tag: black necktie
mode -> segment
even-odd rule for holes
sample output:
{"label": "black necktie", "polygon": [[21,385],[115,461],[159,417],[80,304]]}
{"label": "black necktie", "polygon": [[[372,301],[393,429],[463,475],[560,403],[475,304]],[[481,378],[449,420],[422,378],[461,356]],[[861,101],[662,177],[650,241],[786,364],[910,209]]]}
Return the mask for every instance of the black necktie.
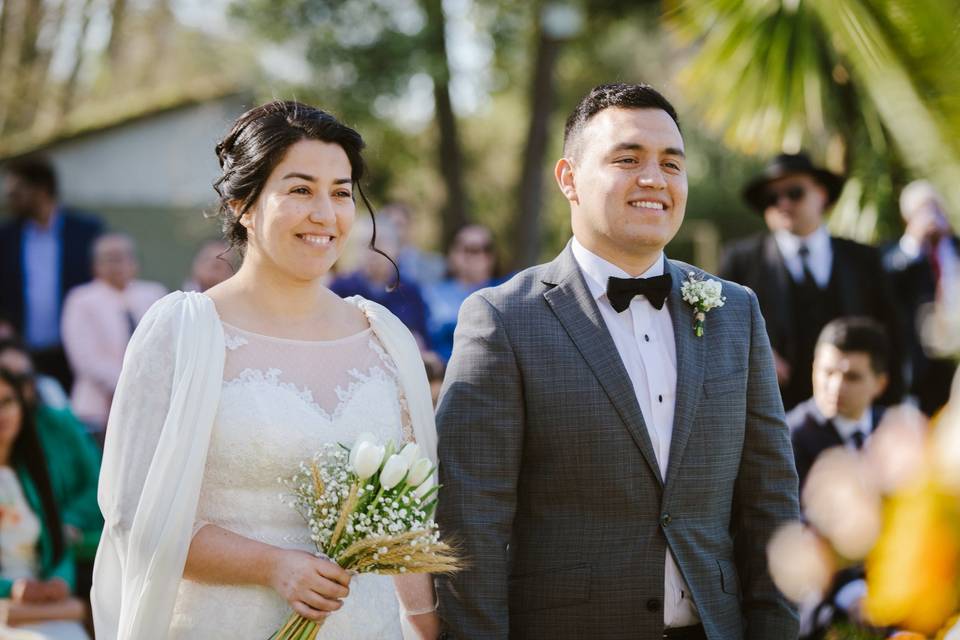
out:
{"label": "black necktie", "polygon": [[658,311],[662,308],[672,286],[672,278],[668,272],[662,275],[649,278],[625,278],[609,277],[606,292],[611,305],[618,313],[628,309],[633,298],[637,295],[643,295]]}
{"label": "black necktie", "polygon": [[861,449],[863,445],[865,440],[865,436],[863,432],[858,430],[851,434],[850,439],[856,449]]}
{"label": "black necktie", "polygon": [[810,266],[810,252],[809,247],[805,244],[801,243],[798,253],[801,263],[803,271],[804,281],[803,283],[805,286],[819,289],[819,285],[813,275]]}

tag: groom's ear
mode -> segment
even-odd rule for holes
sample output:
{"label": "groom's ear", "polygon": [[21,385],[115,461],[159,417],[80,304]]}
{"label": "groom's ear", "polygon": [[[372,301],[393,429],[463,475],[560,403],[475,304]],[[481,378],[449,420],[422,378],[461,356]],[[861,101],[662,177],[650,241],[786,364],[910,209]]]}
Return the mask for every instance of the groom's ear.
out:
{"label": "groom's ear", "polygon": [[572,160],[568,158],[561,158],[557,163],[555,167],[555,177],[560,189],[564,196],[569,202],[579,204],[575,183],[575,168]]}

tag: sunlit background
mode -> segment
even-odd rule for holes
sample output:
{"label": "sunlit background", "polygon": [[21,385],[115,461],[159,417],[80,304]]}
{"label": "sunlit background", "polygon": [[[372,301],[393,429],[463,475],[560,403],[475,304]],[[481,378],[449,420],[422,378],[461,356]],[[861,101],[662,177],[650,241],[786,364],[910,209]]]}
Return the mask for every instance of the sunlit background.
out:
{"label": "sunlit background", "polygon": [[415,207],[418,239],[427,247],[442,249],[445,237],[464,220],[481,220],[495,228],[509,266],[526,266],[556,253],[569,234],[568,215],[549,173],[558,154],[564,116],[591,85],[612,80],[650,81],[678,105],[690,159],[691,194],[687,224],[668,252],[713,268],[721,241],[761,227],[738,198],[743,181],[774,151],[807,148],[820,163],[852,177],[830,223],[835,232],[870,242],[899,233],[895,194],[912,177],[928,177],[943,191],[954,216],[960,209],[960,63],[957,3],[949,1],[712,0],[662,3],[637,0],[347,0],[2,0],[0,8],[0,161],[38,150],[50,155],[61,174],[65,202],[102,213],[111,225],[130,231],[142,245],[144,275],[177,287],[187,260],[201,240],[217,233],[216,224],[201,214],[211,207],[216,164],[212,146],[230,119],[249,106],[275,96],[319,103],[358,127],[369,143],[369,190],[376,205],[400,198]]}

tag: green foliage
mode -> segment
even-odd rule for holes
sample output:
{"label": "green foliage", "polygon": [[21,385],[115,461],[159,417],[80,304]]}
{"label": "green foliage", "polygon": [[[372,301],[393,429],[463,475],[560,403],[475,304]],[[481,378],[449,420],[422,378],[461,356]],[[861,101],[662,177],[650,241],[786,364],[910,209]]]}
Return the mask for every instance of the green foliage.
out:
{"label": "green foliage", "polygon": [[347,2],[332,0],[238,0],[231,5],[232,15],[251,28],[253,32],[268,41],[294,45],[303,53],[313,72],[309,85],[301,88],[327,105],[336,106],[345,117],[364,120],[374,116],[378,98],[399,96],[405,91],[412,76],[417,73],[430,73],[435,62],[429,54],[429,30],[425,13],[415,0],[388,2],[381,0],[354,0]]}
{"label": "green foliage", "polygon": [[960,115],[960,6],[947,0],[891,0],[868,2],[861,0],[673,0],[664,20],[680,42],[696,50],[678,79],[710,127],[722,133],[728,146],[758,156],[805,147],[852,177],[831,222],[837,231],[867,240],[890,233],[899,226],[895,195],[911,175],[928,178],[939,186],[955,212],[960,212],[960,154],[958,150]]}
{"label": "green foliage", "polygon": [[886,634],[848,623],[841,623],[833,626],[828,630],[825,636],[825,640],[881,640],[886,637]]}

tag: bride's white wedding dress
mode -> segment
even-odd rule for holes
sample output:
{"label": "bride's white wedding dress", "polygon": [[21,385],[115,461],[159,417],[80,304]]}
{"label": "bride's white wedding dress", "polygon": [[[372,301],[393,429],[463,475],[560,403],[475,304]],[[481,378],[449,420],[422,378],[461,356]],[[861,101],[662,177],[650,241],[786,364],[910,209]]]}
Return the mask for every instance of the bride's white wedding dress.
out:
{"label": "bride's white wedding dress", "polygon": [[[338,442],[349,446],[361,432],[371,432],[380,440],[411,441],[413,437],[394,365],[371,329],[339,340],[318,342],[280,339],[247,332],[223,323],[226,352],[222,390],[206,461],[194,531],[209,523],[271,545],[314,552],[303,517],[279,498],[284,489],[277,479],[290,477],[323,443]],[[168,637],[179,640],[234,638],[265,640],[281,626],[291,611],[286,601],[268,587],[203,584],[181,579]],[[401,639],[399,608],[392,577],[363,575],[354,577],[342,608],[327,618],[318,637],[380,640]]]}

